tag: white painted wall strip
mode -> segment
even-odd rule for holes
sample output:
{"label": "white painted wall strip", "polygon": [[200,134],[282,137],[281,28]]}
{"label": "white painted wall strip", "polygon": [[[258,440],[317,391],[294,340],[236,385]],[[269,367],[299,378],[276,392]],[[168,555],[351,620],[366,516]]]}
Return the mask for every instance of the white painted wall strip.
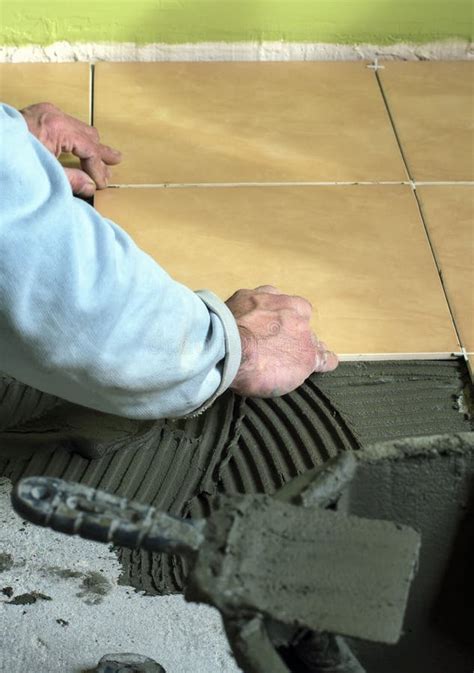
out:
{"label": "white painted wall strip", "polygon": [[465,40],[449,40],[424,44],[411,44],[377,45],[369,44],[351,45],[316,43],[256,42],[211,42],[170,45],[162,43],[139,45],[132,43],[80,43],[56,42],[47,46],[36,45],[20,46],[0,46],[0,62],[60,62],[83,61],[93,62],[104,61],[280,61],[369,60],[381,59],[400,60],[461,60],[474,59],[474,51],[473,44]]}

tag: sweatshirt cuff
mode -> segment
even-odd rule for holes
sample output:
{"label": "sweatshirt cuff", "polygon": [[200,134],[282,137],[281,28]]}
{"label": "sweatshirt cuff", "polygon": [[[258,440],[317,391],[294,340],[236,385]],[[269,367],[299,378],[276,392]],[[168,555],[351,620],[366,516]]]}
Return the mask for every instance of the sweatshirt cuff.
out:
{"label": "sweatshirt cuff", "polygon": [[204,289],[194,292],[206,305],[209,310],[218,316],[223,326],[225,341],[225,359],[223,364],[220,384],[212,397],[191,414],[192,416],[200,414],[210,407],[217,397],[218,397],[227,390],[235,378],[240,367],[241,359],[242,355],[240,334],[234,317],[232,313],[225,303],[212,292]]}

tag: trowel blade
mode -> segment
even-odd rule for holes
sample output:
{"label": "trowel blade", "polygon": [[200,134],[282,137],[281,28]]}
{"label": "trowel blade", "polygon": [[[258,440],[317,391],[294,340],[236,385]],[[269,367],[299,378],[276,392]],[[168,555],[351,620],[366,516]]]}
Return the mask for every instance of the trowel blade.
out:
{"label": "trowel blade", "polygon": [[227,616],[256,612],[283,623],[393,644],[400,636],[410,584],[414,574],[420,545],[420,536],[411,528],[386,521],[364,519],[328,510],[299,507],[279,502],[268,495],[222,498],[220,508],[211,515],[204,532],[205,539],[189,578],[186,596],[189,600],[203,601],[216,606]]}

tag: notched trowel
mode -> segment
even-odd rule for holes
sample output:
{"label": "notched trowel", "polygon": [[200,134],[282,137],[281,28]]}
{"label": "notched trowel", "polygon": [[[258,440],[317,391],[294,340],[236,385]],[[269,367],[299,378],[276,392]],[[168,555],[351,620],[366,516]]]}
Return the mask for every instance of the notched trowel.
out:
{"label": "notched trowel", "polygon": [[[352,454],[345,454],[289,483],[273,496],[263,495],[218,496],[215,509],[206,520],[177,519],[153,508],[84,486],[46,477],[31,477],[18,482],[12,497],[15,510],[34,523],[66,533],[134,549],[142,548],[154,552],[178,553],[187,558],[189,570],[185,591],[186,600],[208,603],[220,610],[237,661],[248,673],[285,673],[289,670],[277,653],[272,633],[286,631],[290,638],[299,630],[326,632],[386,643],[395,643],[400,637],[410,584],[415,572],[421,537],[411,528],[387,521],[362,518],[323,508],[334,503],[355,472],[356,462]],[[362,671],[355,659],[349,657],[345,667],[313,670]]]}

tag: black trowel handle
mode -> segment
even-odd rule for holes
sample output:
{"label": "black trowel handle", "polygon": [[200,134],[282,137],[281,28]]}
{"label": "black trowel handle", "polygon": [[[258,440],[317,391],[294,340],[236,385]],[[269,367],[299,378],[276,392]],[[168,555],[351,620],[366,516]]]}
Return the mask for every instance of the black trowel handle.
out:
{"label": "black trowel handle", "polygon": [[205,524],[204,520],[187,520],[176,518],[150,507],[89,487],[50,477],[30,477],[19,481],[12,494],[12,503],[15,510],[23,517],[38,525],[45,526],[70,535],[77,535],[89,539],[135,549],[142,548],[150,551],[192,555],[197,551],[203,538],[202,531]]}

